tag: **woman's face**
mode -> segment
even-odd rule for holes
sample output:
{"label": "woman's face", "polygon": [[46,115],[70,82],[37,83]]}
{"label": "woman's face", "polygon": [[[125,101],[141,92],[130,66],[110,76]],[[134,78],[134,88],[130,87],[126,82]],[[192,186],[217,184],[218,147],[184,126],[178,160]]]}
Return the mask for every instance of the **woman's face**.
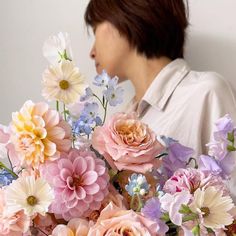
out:
{"label": "woman's face", "polygon": [[128,64],[129,57],[131,52],[131,48],[128,41],[125,37],[121,36],[119,32],[111,23],[107,22],[99,23],[94,30],[95,40],[92,48],[90,54],[91,58],[94,59],[97,73],[100,74],[104,68],[110,76],[117,76],[121,79],[119,81],[125,80],[126,72],[129,65]]}

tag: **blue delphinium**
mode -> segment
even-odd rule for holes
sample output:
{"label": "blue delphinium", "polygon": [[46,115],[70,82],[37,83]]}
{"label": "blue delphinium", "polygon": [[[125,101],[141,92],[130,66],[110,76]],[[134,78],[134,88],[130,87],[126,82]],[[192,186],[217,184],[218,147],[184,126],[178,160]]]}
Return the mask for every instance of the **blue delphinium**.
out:
{"label": "blue delphinium", "polygon": [[103,70],[101,74],[97,75],[94,79],[95,81],[94,80],[93,84],[100,87],[103,86],[107,86],[110,79],[109,75],[107,74],[105,70]]}
{"label": "blue delphinium", "polygon": [[76,135],[84,134],[88,135],[91,134],[91,133],[96,126],[102,125],[102,121],[98,114],[98,111],[99,107],[97,103],[93,102],[91,103],[86,103],[84,107],[78,120],[74,122],[73,121],[72,127],[73,133]]}
{"label": "blue delphinium", "polygon": [[146,195],[144,194],[148,193],[150,187],[148,183],[147,182],[146,177],[144,175],[140,174],[133,173],[129,179],[129,182],[125,187],[126,190],[130,196],[134,196],[135,194]]}
{"label": "blue delphinium", "polygon": [[107,90],[105,90],[103,94],[104,94],[105,97],[108,101],[110,106],[115,106],[122,103],[123,101],[123,96],[124,92],[123,88],[119,87],[115,88],[116,87],[108,87]]}
{"label": "blue delphinium", "polygon": [[4,185],[5,186],[9,185],[12,181],[16,179],[16,177],[14,176],[5,169],[1,167],[0,170],[0,187],[1,189]]}
{"label": "blue delphinium", "polygon": [[85,90],[85,94],[80,97],[80,101],[82,102],[87,100],[93,96],[93,92],[91,88],[89,87],[88,86]]}

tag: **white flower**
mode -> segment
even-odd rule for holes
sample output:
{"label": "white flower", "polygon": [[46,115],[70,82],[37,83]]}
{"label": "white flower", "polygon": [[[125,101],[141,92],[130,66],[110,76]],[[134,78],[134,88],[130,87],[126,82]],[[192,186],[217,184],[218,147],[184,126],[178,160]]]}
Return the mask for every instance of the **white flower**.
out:
{"label": "white flower", "polygon": [[190,205],[190,209],[194,212],[198,214],[201,220],[202,224],[203,225],[212,229],[218,229],[225,228],[223,227],[229,225],[233,222],[233,218],[232,216],[229,212],[234,206],[234,205],[230,196],[222,196],[223,192],[218,190],[214,187],[211,186],[203,190],[199,189],[196,190],[194,194],[194,198],[192,203]]}
{"label": "white flower", "polygon": [[51,64],[55,64],[59,62],[64,59],[71,60],[72,60],[72,55],[71,44],[70,39],[68,33],[63,33],[61,32],[57,34],[59,35],[49,37],[49,39],[45,41],[43,48],[43,54]]}
{"label": "white flower", "polygon": [[61,101],[67,104],[75,103],[84,92],[84,91],[87,86],[84,82],[84,77],[80,73],[78,68],[74,66],[72,62],[67,61],[63,61],[56,65],[52,65],[44,72],[43,77],[43,82],[42,80],[43,87],[42,94],[46,100],[50,101],[55,100]]}
{"label": "white flower", "polygon": [[53,191],[49,185],[44,179],[40,178],[36,179],[32,176],[28,176],[26,177],[21,177],[14,181],[6,189],[6,208],[7,214],[11,214],[19,211],[23,209],[26,215],[31,216],[37,213],[44,215],[48,210],[49,205],[50,205],[54,198]]}

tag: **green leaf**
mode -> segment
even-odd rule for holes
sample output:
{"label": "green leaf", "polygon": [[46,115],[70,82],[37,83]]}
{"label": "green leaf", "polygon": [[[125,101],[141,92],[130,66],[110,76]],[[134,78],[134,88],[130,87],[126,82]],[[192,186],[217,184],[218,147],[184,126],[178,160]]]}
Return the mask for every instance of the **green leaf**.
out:
{"label": "green leaf", "polygon": [[227,149],[229,152],[236,151],[236,148],[234,146],[230,145],[229,146],[228,144]]}
{"label": "green leaf", "polygon": [[234,132],[230,132],[232,133],[228,133],[227,136],[227,140],[228,140],[233,143],[234,143]]}

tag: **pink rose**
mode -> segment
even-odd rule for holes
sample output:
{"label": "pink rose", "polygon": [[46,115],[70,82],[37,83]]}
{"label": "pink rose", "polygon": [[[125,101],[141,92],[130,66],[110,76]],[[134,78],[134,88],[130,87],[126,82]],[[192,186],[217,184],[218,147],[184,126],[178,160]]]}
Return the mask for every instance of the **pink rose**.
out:
{"label": "pink rose", "polygon": [[113,169],[124,170],[131,170],[137,172],[144,173],[151,169],[160,165],[160,161],[155,158],[163,150],[163,146],[157,141],[155,133],[149,129],[147,125],[138,120],[134,113],[130,114],[120,113],[116,113],[110,120],[101,127],[96,127],[94,133],[92,137],[92,145],[100,154],[104,156],[110,165]]}
{"label": "pink rose", "polygon": [[97,235],[102,236],[110,236],[114,235],[118,236],[127,235],[152,236],[158,236],[157,232],[159,228],[158,224],[138,214],[131,210],[124,210],[117,207],[111,202],[101,213],[95,225],[91,227],[87,236],[93,236]]}
{"label": "pink rose", "polygon": [[136,213],[132,210],[124,210],[119,208],[112,203],[110,203],[101,213],[95,225],[91,227],[89,231],[88,236],[92,236],[96,235],[103,236],[108,236],[117,235],[115,236],[124,235],[130,235],[151,236],[157,236],[158,234],[157,232],[159,228],[157,222],[152,221]]}

